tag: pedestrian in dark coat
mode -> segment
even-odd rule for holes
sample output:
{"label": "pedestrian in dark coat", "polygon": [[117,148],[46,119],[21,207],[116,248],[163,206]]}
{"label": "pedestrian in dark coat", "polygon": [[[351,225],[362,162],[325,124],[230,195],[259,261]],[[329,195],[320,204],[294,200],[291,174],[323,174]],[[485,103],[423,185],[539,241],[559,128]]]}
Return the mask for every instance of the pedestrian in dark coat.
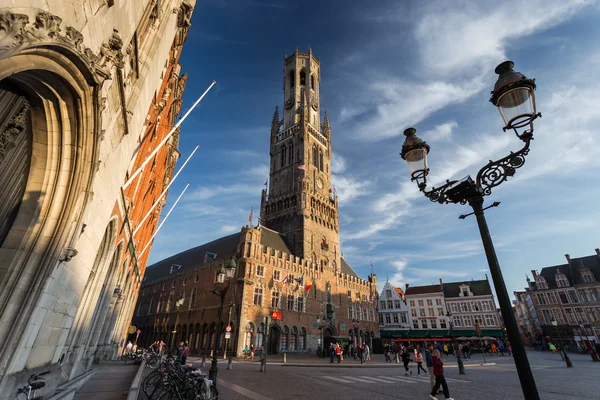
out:
{"label": "pedestrian in dark coat", "polygon": [[430,393],[430,398],[433,400],[438,400],[435,395],[440,387],[442,387],[444,396],[446,400],[455,400],[450,397],[447,383],[444,376],[444,372],[443,363],[441,359],[441,354],[439,350],[435,350],[432,355],[433,372],[435,376],[435,383]]}

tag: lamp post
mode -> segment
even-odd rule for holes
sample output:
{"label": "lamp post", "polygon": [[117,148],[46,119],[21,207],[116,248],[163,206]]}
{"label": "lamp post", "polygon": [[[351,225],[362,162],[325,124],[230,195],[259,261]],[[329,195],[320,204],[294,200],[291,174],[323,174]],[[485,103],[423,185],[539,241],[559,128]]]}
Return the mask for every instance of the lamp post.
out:
{"label": "lamp post", "polygon": [[[215,386],[217,385],[218,365],[217,355],[218,349],[218,345],[220,334],[220,328],[222,319],[222,315],[225,297],[231,285],[231,279],[234,278],[236,267],[236,263],[233,257],[225,268],[222,264],[219,271],[217,274],[217,289],[213,290],[214,294],[220,297],[220,304],[218,312],[218,323],[216,327],[213,356],[212,358],[211,367],[209,371],[209,377]],[[225,287],[224,284],[226,280],[229,281]]]}
{"label": "lamp post", "polygon": [[560,353],[564,360],[567,368],[573,367],[572,363],[570,359],[564,349],[561,336],[560,335],[560,331],[558,327],[558,322],[553,318],[551,319],[551,323],[556,329],[557,335],[559,340],[560,348]]}
{"label": "lamp post", "polygon": [[514,63],[506,60],[494,70],[499,75],[490,100],[498,109],[505,125],[503,131],[513,130],[518,139],[524,142],[523,148],[503,158],[488,163],[479,170],[475,180],[468,176],[460,180],[447,181],[444,185],[427,191],[427,176],[430,172],[427,162],[427,155],[431,149],[427,143],[416,136],[416,130],[410,127],[404,131],[406,138],[402,147],[401,156],[408,164],[411,174],[411,181],[416,181],[419,189],[429,200],[443,204],[453,203],[468,204],[473,208],[473,213],[459,216],[462,220],[471,214],[475,214],[487,259],[509,338],[512,344],[515,362],[524,395],[527,400],[538,400],[539,396],[535,382],[512,310],[512,305],[505,284],[484,214],[485,209],[499,205],[498,201],[485,208],[483,207],[484,197],[491,194],[493,188],[499,185],[515,174],[516,170],[524,165],[526,156],[529,152],[534,130],[533,121],[542,115],[536,111],[534,90],[536,86],[534,79],[528,79],[520,73],[513,70]]}
{"label": "lamp post", "polygon": [[455,345],[456,351],[456,355],[458,368],[459,370],[459,374],[466,374],[465,371],[463,362],[460,356],[460,352],[457,344],[455,338],[454,330],[454,326],[453,322],[451,318],[453,314],[449,311],[447,311],[447,316],[449,319],[450,328],[454,345]]}

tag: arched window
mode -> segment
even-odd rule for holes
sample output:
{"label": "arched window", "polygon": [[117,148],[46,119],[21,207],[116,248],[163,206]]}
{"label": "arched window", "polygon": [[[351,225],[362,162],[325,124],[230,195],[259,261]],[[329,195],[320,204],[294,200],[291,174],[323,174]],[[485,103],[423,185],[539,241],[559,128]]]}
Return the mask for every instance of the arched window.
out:
{"label": "arched window", "polygon": [[149,303],[148,311],[148,315],[152,313],[153,309],[152,310],[153,300],[153,296],[152,296]]}
{"label": "arched window", "polygon": [[298,349],[297,348],[298,329],[295,325],[292,329],[290,339],[289,346],[289,350],[291,351],[295,351]]}
{"label": "arched window", "polygon": [[263,345],[263,341],[265,332],[265,327],[264,323],[260,323],[258,326],[257,331],[255,344],[255,348],[258,348]]}
{"label": "arched window", "polygon": [[253,341],[252,341],[254,333],[254,324],[251,322],[247,324],[244,336],[244,348],[246,348],[246,346],[249,350],[251,345],[252,345]]}
{"label": "arched window", "polygon": [[306,330],[303,326],[300,331],[300,334],[298,338],[298,346],[297,351],[302,352],[300,351],[305,351],[306,335]]}
{"label": "arched window", "polygon": [[292,164],[294,160],[294,148],[293,143],[290,143],[288,151],[288,158],[289,156],[288,164]]}
{"label": "arched window", "polygon": [[311,75],[311,89],[314,90],[315,90],[315,79],[314,75]]}
{"label": "arched window", "polygon": [[191,309],[195,308],[196,304],[196,288],[194,288],[191,293],[189,307],[189,309]]}
{"label": "arched window", "polygon": [[284,145],[281,149],[281,167],[284,167],[286,164],[286,148]]}
{"label": "arched window", "polygon": [[306,84],[306,74],[304,70],[303,69],[300,73],[300,84],[301,86],[305,86]]}
{"label": "arched window", "polygon": [[289,335],[289,328],[286,326],[284,326],[282,332],[280,342],[280,352],[286,351],[288,349],[287,347]]}
{"label": "arched window", "polygon": [[312,156],[313,160],[313,165],[318,168],[318,161],[319,163],[318,155],[318,151],[316,147],[317,146],[313,146]]}
{"label": "arched window", "polygon": [[291,70],[293,71],[290,71],[289,75],[290,89],[293,89],[295,85],[295,70]]}
{"label": "arched window", "polygon": [[324,167],[324,164],[323,155],[322,151],[319,151],[319,167],[320,171],[323,171]]}

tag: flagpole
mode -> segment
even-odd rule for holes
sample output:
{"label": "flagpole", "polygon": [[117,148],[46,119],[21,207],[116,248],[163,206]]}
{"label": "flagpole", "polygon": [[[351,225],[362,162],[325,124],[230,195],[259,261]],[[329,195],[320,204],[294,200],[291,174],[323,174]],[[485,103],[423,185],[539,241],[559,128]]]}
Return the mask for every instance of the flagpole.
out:
{"label": "flagpole", "polygon": [[133,237],[137,233],[158,203],[162,200],[162,198],[165,194],[189,161],[195,153],[199,147],[198,144],[196,147],[186,160],[167,186],[159,196],[155,203],[152,206],[133,232],[132,235]]}
{"label": "flagpole", "polygon": [[137,257],[139,260],[144,253],[150,245],[152,242],[154,238],[160,230],[179,201],[189,186],[190,185],[189,181],[175,202],[166,215],[164,219],[158,227],[154,234],[152,236],[149,240],[147,244],[142,251]]}
{"label": "flagpole", "polygon": [[162,141],[158,145],[152,153],[146,158],[142,164],[125,183],[122,188],[125,189],[130,185],[135,178],[144,168],[150,160],[154,157],[161,147],[165,144],[191,112],[192,112],[199,103],[212,87],[217,83],[214,79],[211,84],[206,90],[196,101],[192,106],[175,125]]}

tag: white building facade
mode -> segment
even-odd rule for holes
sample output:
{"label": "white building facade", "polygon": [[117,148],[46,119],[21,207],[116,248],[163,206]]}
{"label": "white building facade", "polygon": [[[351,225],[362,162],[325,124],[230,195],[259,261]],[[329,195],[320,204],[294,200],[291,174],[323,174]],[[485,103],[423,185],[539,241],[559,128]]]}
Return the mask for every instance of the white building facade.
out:
{"label": "white building facade", "polygon": [[[490,286],[489,282],[486,278],[485,280],[476,280],[457,282],[443,283],[444,296],[451,325],[456,330],[474,330],[478,327],[486,333],[482,336],[489,336],[502,337],[501,322]],[[465,335],[474,336],[467,333]]]}
{"label": "white building facade", "polygon": [[381,332],[388,330],[407,330],[410,328],[409,319],[409,310],[406,302],[404,298],[404,292],[399,288],[392,286],[390,282],[386,282],[380,294],[379,301],[379,327]]}
{"label": "white building facade", "polygon": [[405,295],[405,299],[409,309],[409,322],[411,330],[444,330],[449,328],[446,312],[446,308],[442,280],[439,285],[415,286],[406,285]]}

